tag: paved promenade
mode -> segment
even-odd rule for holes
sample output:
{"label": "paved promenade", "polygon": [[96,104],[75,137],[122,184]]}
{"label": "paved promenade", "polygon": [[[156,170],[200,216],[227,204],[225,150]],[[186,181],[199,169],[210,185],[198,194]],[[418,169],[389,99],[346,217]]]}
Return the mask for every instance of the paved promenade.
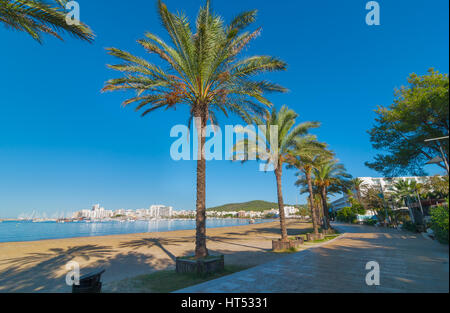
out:
{"label": "paved promenade", "polygon": [[[449,292],[449,247],[424,238],[419,234],[414,234],[395,230],[355,225],[336,224],[335,226],[346,234],[335,240],[318,247],[309,249],[250,269],[178,291],[188,293],[224,292],[241,293],[255,293],[272,292],[276,293],[343,292]],[[380,266],[380,286],[367,286],[365,281],[366,275],[369,271],[364,268],[369,261],[377,261]]]}

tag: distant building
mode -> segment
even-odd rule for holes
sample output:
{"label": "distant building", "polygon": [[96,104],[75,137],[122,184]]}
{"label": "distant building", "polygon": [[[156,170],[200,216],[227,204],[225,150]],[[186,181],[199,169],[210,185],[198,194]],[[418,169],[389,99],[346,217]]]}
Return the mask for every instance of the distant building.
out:
{"label": "distant building", "polygon": [[299,212],[299,211],[300,210],[292,206],[285,206],[284,209],[285,213],[285,217],[291,217],[297,215],[295,214]]}
{"label": "distant building", "polygon": [[173,207],[161,205],[153,205],[149,207],[150,212],[150,216],[153,217],[157,218],[160,217],[167,218],[172,217],[173,213]]}

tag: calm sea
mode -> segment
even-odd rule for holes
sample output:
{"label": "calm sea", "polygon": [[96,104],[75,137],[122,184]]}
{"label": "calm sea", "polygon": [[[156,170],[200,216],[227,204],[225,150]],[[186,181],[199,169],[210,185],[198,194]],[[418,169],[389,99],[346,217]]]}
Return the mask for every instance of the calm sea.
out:
{"label": "calm sea", "polygon": [[[6,221],[0,222],[0,242],[33,241],[38,240],[80,237],[140,233],[195,229],[195,220],[152,220],[154,221],[117,222],[119,221],[97,222],[72,222],[68,223],[46,222],[16,221]],[[212,228],[245,225],[249,223],[249,219],[207,219],[207,227]],[[255,223],[261,223],[273,220],[255,220]]]}

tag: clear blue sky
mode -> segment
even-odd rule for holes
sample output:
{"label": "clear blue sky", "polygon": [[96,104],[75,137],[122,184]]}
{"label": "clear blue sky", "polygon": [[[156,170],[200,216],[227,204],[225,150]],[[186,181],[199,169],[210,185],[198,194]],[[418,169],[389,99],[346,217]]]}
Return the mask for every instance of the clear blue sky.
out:
{"label": "clear blue sky", "polygon": [[[2,67],[0,71],[0,217],[13,217],[33,209],[43,212],[72,211],[88,207],[98,202],[110,209],[147,207],[155,203],[163,203],[179,209],[193,209],[195,204],[195,161],[171,161],[169,151],[172,141],[168,134],[173,125],[187,123],[186,108],[175,111],[160,111],[143,119],[130,108],[125,109],[120,106],[127,93],[99,93],[105,81],[118,75],[104,66],[115,61],[106,54],[104,48],[113,46],[146,56],[134,41],[149,31],[165,36],[156,14],[156,1],[80,0],[81,18],[92,27],[97,36],[95,43],[89,44],[67,37],[65,43],[46,36],[44,45],[40,45],[24,34],[0,27]],[[363,165],[375,155],[366,132],[373,124],[375,107],[392,103],[394,88],[405,84],[408,73],[424,74],[430,66],[448,74],[449,43],[448,38],[448,0],[401,0],[391,1],[381,0],[381,26],[370,27],[365,24],[365,1],[299,1],[215,0],[212,7],[228,21],[241,10],[259,9],[258,25],[263,27],[262,34],[245,54],[268,54],[280,57],[289,63],[289,71],[271,75],[271,79],[289,87],[291,93],[270,97],[277,106],[285,104],[300,113],[299,121],[317,120],[322,122],[322,127],[314,132],[320,140],[328,143],[353,176],[379,176]],[[240,164],[227,161],[216,161],[207,163],[207,206],[258,199],[276,201],[275,179],[273,173],[259,173],[256,163]],[[182,10],[194,18],[203,0],[165,0],[171,10]],[[293,171],[284,171],[283,188],[286,203],[295,203],[298,192]],[[222,123],[235,124],[240,120],[233,118]],[[441,172],[431,165],[429,173]],[[298,202],[305,203],[305,197],[298,195]]]}

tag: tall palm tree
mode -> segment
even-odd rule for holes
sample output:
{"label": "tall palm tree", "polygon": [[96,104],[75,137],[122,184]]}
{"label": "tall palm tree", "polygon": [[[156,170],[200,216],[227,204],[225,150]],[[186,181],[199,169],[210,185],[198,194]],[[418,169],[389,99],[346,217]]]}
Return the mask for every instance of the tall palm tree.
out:
{"label": "tall palm tree", "polygon": [[82,23],[69,25],[66,21],[66,17],[68,12],[65,8],[68,0],[53,0],[53,2],[40,0],[0,0],[0,21],[6,26],[12,29],[26,32],[34,39],[41,43],[43,34],[48,34],[62,40],[61,33],[66,32],[80,39],[90,42],[94,40],[94,35],[91,29],[86,25]]}
{"label": "tall palm tree", "polygon": [[[246,159],[252,157],[266,162],[266,170],[271,166],[274,170],[276,181],[281,233],[282,241],[288,241],[285,219],[284,205],[281,180],[283,165],[288,164],[292,154],[291,150],[294,148],[299,137],[304,136],[305,141],[314,139],[307,136],[309,130],[320,126],[319,122],[305,122],[295,126],[297,115],[294,111],[284,105],[278,112],[274,107],[271,112],[267,111],[263,119],[255,118],[255,123],[260,126],[258,134],[249,135],[250,138],[239,141],[234,148],[235,155],[241,159]],[[278,132],[276,139],[271,130],[274,125]]]}
{"label": "tall palm tree", "polygon": [[[312,209],[314,209],[317,221],[317,225],[320,225],[320,221],[322,220],[323,216],[322,199],[320,195],[320,190],[318,186],[314,184],[314,178],[312,177],[312,181],[311,190],[310,190],[306,176],[302,173],[296,173],[296,176],[300,176],[295,183],[296,186],[300,187],[300,194],[308,194],[311,202],[310,196],[312,191],[312,195],[313,204]],[[311,167],[311,172],[315,168]]]}
{"label": "tall palm tree", "polygon": [[317,167],[313,170],[314,178],[314,183],[319,187],[320,193],[322,199],[322,203],[324,218],[324,228],[327,229],[330,227],[329,220],[328,204],[327,201],[329,193],[333,193],[343,191],[348,188],[349,183],[348,179],[352,177],[347,173],[343,164],[339,164],[337,160],[331,159],[323,162]]}
{"label": "tall palm tree", "polygon": [[286,69],[286,63],[274,57],[266,56],[253,56],[238,60],[239,53],[260,33],[260,29],[250,32],[245,30],[256,19],[256,11],[240,13],[227,27],[220,16],[214,14],[211,10],[209,1],[199,10],[195,25],[195,33],[187,19],[181,12],[177,15],[170,13],[163,2],[158,1],[158,13],[164,27],[171,39],[172,46],[152,33],[146,33],[145,38],[137,41],[149,53],[158,55],[167,65],[165,69],[122,50],[108,47],[109,54],[123,60],[123,64],[109,66],[110,68],[125,73],[123,77],[109,80],[102,91],[133,90],[137,92],[136,96],[127,100],[123,104],[138,103],[136,111],[143,110],[142,117],[159,108],[170,109],[182,104],[190,108],[189,125],[194,117],[198,135],[197,186],[196,215],[196,237],[195,256],[199,259],[208,255],[206,244],[205,174],[206,170],[205,155],[205,128],[209,120],[213,124],[217,124],[216,113],[221,111],[226,116],[233,112],[250,123],[252,117],[263,113],[271,104],[263,95],[268,92],[286,92],[285,88],[265,80],[261,81],[251,78],[260,73]]}
{"label": "tall palm tree", "polygon": [[295,175],[301,177],[294,183],[298,186],[305,186],[305,192],[310,193],[308,198],[310,206],[314,233],[318,235],[319,229],[319,218],[317,215],[317,211],[315,208],[314,195],[312,179],[312,171],[320,162],[324,155],[328,155],[328,151],[326,149],[326,144],[315,141],[315,136],[309,136],[312,138],[305,137],[301,137],[297,139],[294,147],[291,151],[289,162],[290,164],[289,168],[295,168],[299,170]]}

